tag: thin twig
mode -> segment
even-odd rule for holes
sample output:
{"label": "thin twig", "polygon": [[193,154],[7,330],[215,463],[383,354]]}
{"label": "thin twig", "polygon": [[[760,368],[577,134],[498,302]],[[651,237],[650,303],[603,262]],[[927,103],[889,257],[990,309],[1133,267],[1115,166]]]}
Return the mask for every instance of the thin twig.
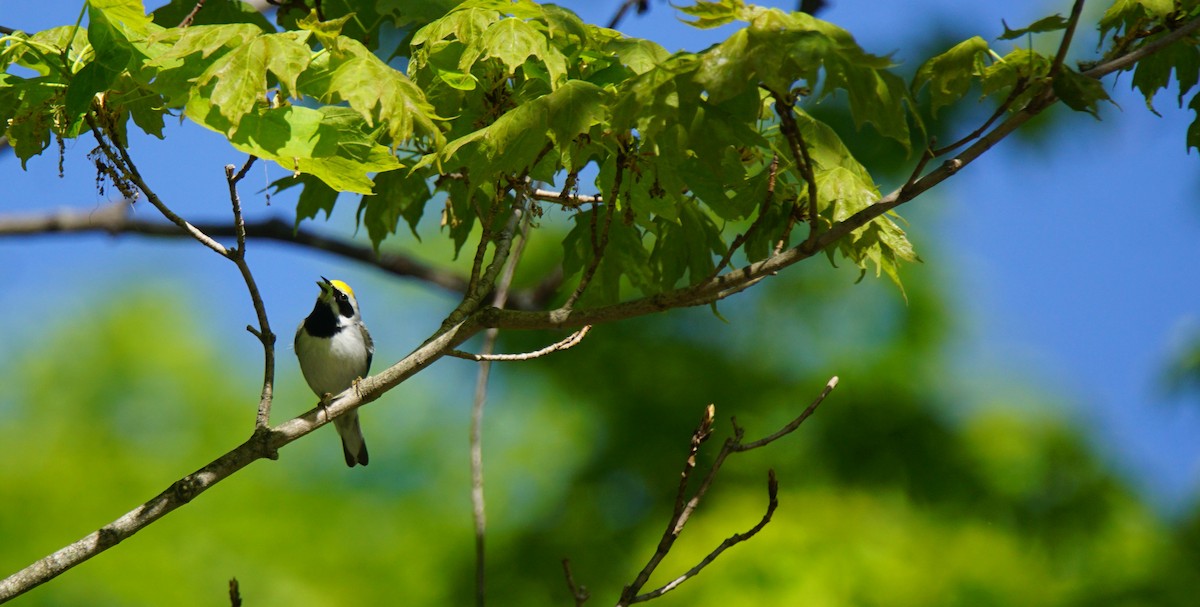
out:
{"label": "thin twig", "polygon": [[255,423],[256,432],[264,432],[268,429],[270,412],[273,396],[275,361],[274,347],[276,336],[271,330],[264,303],[249,266],[245,259],[246,245],[246,230],[237,185],[258,158],[250,156],[239,171],[235,172],[235,165],[226,165],[225,170],[233,212],[236,236],[236,245],[227,256],[238,268],[249,292],[259,325],[257,330],[248,324],[247,329],[259,339],[264,349],[264,378]]}
{"label": "thin twig", "polygon": [[1061,41],[1052,64],[1048,72],[1048,78],[1053,79],[1058,75],[1062,68],[1076,29],[1081,16],[1084,0],[1075,0]]}
{"label": "thin twig", "polygon": [[242,598],[240,594],[239,584],[236,578],[231,578],[228,585],[228,592],[230,600],[230,607],[242,607]]}
{"label": "thin twig", "polygon": [[709,437],[715,413],[713,405],[708,406],[700,424],[693,434],[673,508],[672,515],[654,553],[632,582],[624,588],[617,605],[621,607],[655,598],[676,588],[685,581],[693,577],[730,547],[754,536],[769,522],[777,506],[777,483],[773,470],[769,472],[768,492],[769,500],[767,511],[758,524],[746,532],[732,535],[685,573],[658,589],[642,594],[640,590],[672,548],[674,543],[714,481],[725,460],[730,454],[745,451],[768,444],[793,431],[809,417],[838,384],[836,375],[828,381],[825,388],[815,401],[798,416],[778,431],[762,439],[743,445],[744,430],[733,421],[733,436],[726,439],[703,479],[690,498],[685,500],[688,481],[695,464],[695,458],[700,446]]}
{"label": "thin twig", "polygon": [[817,238],[819,225],[818,208],[818,191],[812,159],[808,151],[806,143],[792,113],[794,109],[793,102],[780,93],[773,91],[769,92],[775,100],[775,110],[780,119],[780,129],[789,145],[796,165],[807,185],[808,195],[808,218],[810,229],[807,241],[812,243]]}
{"label": "thin twig", "polygon": [[694,566],[684,573],[673,580],[656,589],[633,598],[632,603],[643,602],[659,597],[676,588],[689,579],[696,576],[703,569],[714,561],[727,549],[739,543],[749,540],[765,527],[770,521],[778,505],[778,483],[774,470],[768,469],[768,503],[766,511],[760,521],[750,529],[742,533],[737,533],[726,539]]}
{"label": "thin twig", "polygon": [[457,350],[451,350],[446,354],[452,357],[480,362],[485,361],[495,362],[502,361],[525,361],[535,359],[556,352],[568,349],[579,344],[591,329],[590,325],[584,327],[568,336],[567,338],[536,351],[514,354],[500,354],[482,353],[478,354]]}
{"label": "thin twig", "polygon": [[637,7],[637,13],[642,14],[648,10],[648,0],[625,0],[614,15],[610,20],[607,26],[608,29],[616,29],[623,20],[627,13],[632,8]]}
{"label": "thin twig", "polygon": [[[483,607],[486,600],[486,561],[485,556],[486,520],[482,440],[483,420],[491,364],[490,360],[482,358],[478,370],[475,394],[471,414],[469,434],[469,443],[472,483],[471,492],[476,553],[475,570],[475,598],[477,607]],[[530,215],[522,210],[525,206],[523,190],[517,189],[514,215],[522,225],[520,239],[505,261],[505,267],[497,283],[491,305],[501,310],[506,304],[516,268],[528,240],[530,224]],[[499,329],[489,328],[485,333],[481,349],[485,356],[493,351],[498,337]]]}
{"label": "thin twig", "polygon": [[[692,434],[687,457],[685,458],[677,489],[671,517],[655,551],[630,584],[624,587],[618,606],[628,605],[633,602],[638,593],[661,562],[671,550],[690,514],[687,504],[686,494],[688,482],[696,464],[696,456],[701,445],[710,437],[715,415],[715,407],[710,403],[706,408],[699,424]],[[706,489],[706,485],[702,485],[697,494]]]}
{"label": "thin twig", "polygon": [[1126,54],[1109,61],[1093,67],[1083,72],[1084,76],[1098,79],[1113,72],[1125,69],[1135,64],[1141,60],[1159,51],[1182,38],[1191,34],[1200,28],[1200,16],[1187,22],[1173,31]]}
{"label": "thin twig", "polygon": [[839,381],[838,376],[833,376],[827,383],[824,389],[801,414],[775,433],[761,439],[747,443],[739,444],[733,449],[737,452],[749,451],[769,444],[796,430],[820,405],[836,387]]}
{"label": "thin twig", "polygon": [[576,607],[582,607],[590,597],[590,595],[585,586],[578,586],[575,581],[570,565],[569,559],[563,558],[562,564],[567,585],[574,601]]}
{"label": "thin twig", "polygon": [[197,0],[195,5],[191,10],[179,24],[177,27],[182,28],[188,28],[193,22],[198,13],[205,4],[205,0]]}
{"label": "thin twig", "polygon": [[114,141],[111,146],[96,123],[91,112],[84,115],[91,131],[99,146],[109,161],[120,170],[124,177],[137,186],[150,202],[163,216],[186,232],[202,244],[223,256],[228,256],[228,249],[176,214],[164,204],[142,178],[124,148]]}

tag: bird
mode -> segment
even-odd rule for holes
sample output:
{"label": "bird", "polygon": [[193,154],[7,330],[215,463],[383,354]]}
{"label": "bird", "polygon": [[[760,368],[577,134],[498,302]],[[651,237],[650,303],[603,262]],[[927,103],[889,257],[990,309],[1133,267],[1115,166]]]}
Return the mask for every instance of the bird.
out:
{"label": "bird", "polygon": [[[351,287],[341,280],[329,280],[323,276],[317,284],[320,290],[312,311],[300,324],[295,335],[294,348],[303,375],[308,385],[321,400],[321,405],[326,404],[329,398],[348,389],[368,374],[374,351],[373,341],[362,319],[358,302]],[[352,410],[332,420],[341,439],[345,461],[348,467],[368,464],[369,456],[360,425],[358,411]]]}

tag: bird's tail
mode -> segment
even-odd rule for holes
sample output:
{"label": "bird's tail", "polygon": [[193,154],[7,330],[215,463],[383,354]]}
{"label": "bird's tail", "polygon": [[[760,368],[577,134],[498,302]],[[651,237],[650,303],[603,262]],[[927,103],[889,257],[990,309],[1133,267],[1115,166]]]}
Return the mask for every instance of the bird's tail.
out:
{"label": "bird's tail", "polygon": [[368,452],[360,426],[358,412],[354,410],[333,420],[336,429],[341,438],[346,465],[352,467],[358,464],[365,466],[369,463]]}

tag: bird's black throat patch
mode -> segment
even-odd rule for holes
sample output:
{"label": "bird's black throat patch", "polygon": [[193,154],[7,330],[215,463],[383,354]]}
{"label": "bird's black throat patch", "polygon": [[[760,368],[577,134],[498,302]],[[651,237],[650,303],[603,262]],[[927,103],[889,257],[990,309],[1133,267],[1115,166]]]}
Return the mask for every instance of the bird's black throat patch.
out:
{"label": "bird's black throat patch", "polygon": [[307,332],[311,335],[318,338],[329,338],[336,334],[339,329],[338,325],[337,318],[330,306],[318,300],[313,310],[304,322],[304,326]]}

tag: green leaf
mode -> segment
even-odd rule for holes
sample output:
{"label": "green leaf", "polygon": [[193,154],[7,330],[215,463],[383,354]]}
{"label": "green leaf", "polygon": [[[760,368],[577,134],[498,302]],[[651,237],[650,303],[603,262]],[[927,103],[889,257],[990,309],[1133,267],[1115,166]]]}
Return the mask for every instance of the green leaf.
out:
{"label": "green leaf", "polygon": [[318,212],[324,211],[326,219],[328,219],[334,207],[339,193],[314,176],[301,174],[291,176],[277,180],[271,184],[277,193],[295,186],[299,185],[303,188],[298,200],[297,207],[295,225],[297,229],[303,219],[315,219]]}
{"label": "green leaf", "polygon": [[341,50],[339,39],[344,26],[354,15],[352,12],[339,18],[320,21],[314,8],[308,15],[296,21],[297,26],[304,30],[312,32],[322,46],[332,51],[337,52]]}
{"label": "green leaf", "polygon": [[327,103],[333,104],[345,102],[371,125],[384,124],[391,140],[397,144],[417,136],[440,140],[442,134],[433,121],[433,111],[420,88],[405,76],[376,57],[362,43],[344,37],[339,43],[341,53],[327,53],[315,58],[299,82],[299,89]]}
{"label": "green leaf", "polygon": [[975,36],[928,60],[919,68],[914,78],[912,89],[915,93],[928,84],[930,95],[930,106],[932,115],[936,116],[939,108],[952,104],[960,99],[967,93],[973,79],[982,67],[982,59],[987,56],[988,48],[987,42],[979,36]]}
{"label": "green leaf", "polygon": [[[129,66],[134,54],[133,47],[125,36],[109,19],[108,14],[94,3],[89,3],[88,39],[94,50],[93,60],[78,71],[70,81],[66,98],[66,110],[69,121],[73,121],[88,111],[95,95],[108,90],[112,84]],[[110,7],[116,16],[124,15],[130,7],[123,5]]]}
{"label": "green leaf", "polygon": [[1012,40],[1029,34],[1063,30],[1068,26],[1069,21],[1059,14],[1055,14],[1038,20],[1026,27],[1014,30],[1009,28],[1006,22],[1002,20],[1002,24],[1004,28],[1004,33],[997,38],[1000,40]]}
{"label": "green leaf", "polygon": [[587,81],[571,80],[553,92],[516,107],[503,115],[490,125],[448,143],[442,150],[442,162],[453,167],[468,167],[473,171],[487,175],[496,172],[510,172],[521,173],[530,168],[548,142],[547,135],[551,136],[559,149],[564,151],[576,136],[603,122],[609,93]]}
{"label": "green leaf", "polygon": [[657,237],[650,255],[651,266],[658,268],[660,273],[656,287],[661,290],[675,289],[685,274],[689,277],[688,284],[696,284],[710,277],[715,269],[715,256],[724,254],[725,246],[720,237],[720,229],[698,205],[693,203],[680,205],[679,223],[661,218],[655,221]]}
{"label": "green leaf", "polygon": [[377,249],[384,239],[397,231],[400,219],[404,219],[414,236],[420,238],[416,229],[431,195],[426,175],[399,170],[394,170],[378,174],[375,179],[374,194],[363,197],[359,210],[361,222],[366,228],[373,245]]}
{"label": "green leaf", "polygon": [[1077,111],[1086,111],[1098,119],[1098,102],[1110,99],[1102,84],[1099,80],[1085,76],[1064,65],[1062,70],[1053,82],[1053,90],[1067,106]]}
{"label": "green leaf", "polygon": [[[151,18],[147,15],[141,0],[88,0],[89,10],[89,19],[93,19],[97,11],[102,12],[109,23],[118,24],[125,27],[128,31],[142,33],[147,31],[147,25],[151,22]],[[91,34],[89,24],[89,35]]]}
{"label": "green leaf", "polygon": [[708,29],[722,26],[732,22],[742,17],[745,10],[745,6],[742,0],[720,0],[716,1],[698,0],[695,4],[676,8],[681,12],[697,19],[693,21],[683,20],[688,25],[701,29]]}
{"label": "green leaf", "polygon": [[1184,97],[1197,82],[1200,72],[1200,53],[1194,45],[1185,41],[1177,41],[1140,60],[1136,65],[1132,83],[1144,96],[1147,106],[1151,111],[1157,114],[1152,105],[1153,98],[1157,92],[1169,85],[1173,70],[1179,83],[1178,101],[1181,107]]}

